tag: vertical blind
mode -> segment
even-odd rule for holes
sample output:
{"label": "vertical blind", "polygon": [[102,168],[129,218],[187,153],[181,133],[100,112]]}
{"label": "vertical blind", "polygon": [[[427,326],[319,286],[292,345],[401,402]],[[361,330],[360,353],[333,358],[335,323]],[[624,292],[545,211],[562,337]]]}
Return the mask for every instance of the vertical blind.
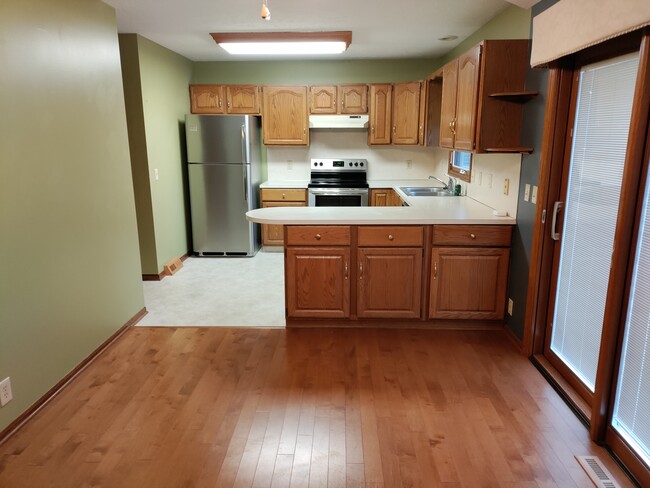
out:
{"label": "vertical blind", "polygon": [[594,390],[604,311],[619,201],[639,55],[634,53],[583,67],[580,74],[567,192],[564,210],[564,220],[551,343],[551,349],[578,377],[590,390]]}
{"label": "vertical blind", "polygon": [[650,466],[650,224],[648,210],[650,199],[650,182],[646,182],[646,188],[636,253],[626,321],[619,377],[613,416],[612,425],[644,460]]}

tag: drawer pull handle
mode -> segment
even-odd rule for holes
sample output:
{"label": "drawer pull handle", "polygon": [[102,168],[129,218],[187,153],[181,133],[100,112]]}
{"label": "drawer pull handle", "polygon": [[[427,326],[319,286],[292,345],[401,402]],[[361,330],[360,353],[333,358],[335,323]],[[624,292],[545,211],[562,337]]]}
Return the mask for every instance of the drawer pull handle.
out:
{"label": "drawer pull handle", "polygon": [[394,239],[394,236],[392,235],[388,235],[388,239],[391,241],[395,240]]}
{"label": "drawer pull handle", "polygon": [[473,239],[476,239],[476,235],[474,233],[470,233],[470,237]]}
{"label": "drawer pull handle", "polygon": [[315,236],[316,240],[321,240],[321,236],[320,234],[316,234]]}

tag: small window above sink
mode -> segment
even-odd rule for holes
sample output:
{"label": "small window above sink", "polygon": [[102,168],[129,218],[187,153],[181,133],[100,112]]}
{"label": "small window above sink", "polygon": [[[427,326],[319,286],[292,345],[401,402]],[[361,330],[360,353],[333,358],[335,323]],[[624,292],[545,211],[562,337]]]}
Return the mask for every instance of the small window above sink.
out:
{"label": "small window above sink", "polygon": [[473,154],[471,153],[459,151],[450,151],[448,166],[448,174],[466,182],[471,182],[471,174]]}

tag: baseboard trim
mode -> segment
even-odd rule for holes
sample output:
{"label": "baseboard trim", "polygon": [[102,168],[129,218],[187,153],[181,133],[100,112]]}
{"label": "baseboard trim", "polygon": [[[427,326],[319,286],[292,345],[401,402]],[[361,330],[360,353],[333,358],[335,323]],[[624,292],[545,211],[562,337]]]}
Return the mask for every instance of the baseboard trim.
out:
{"label": "baseboard trim", "polygon": [[431,320],[409,319],[358,319],[354,320],[346,319],[324,319],[302,318],[286,318],[286,328],[358,328],[386,328],[409,329],[452,330],[483,330],[498,331],[503,329],[503,321],[462,320],[451,320],[441,319]]}
{"label": "baseboard trim", "polygon": [[[163,271],[157,274],[142,274],[142,281],[160,281],[164,278],[170,275],[165,271],[163,269]],[[184,253],[179,259],[183,262],[189,257],[189,252]]]}
{"label": "baseboard trim", "polygon": [[4,429],[0,433],[0,446],[2,445],[31,419],[66,387],[110,346],[120,338],[123,334],[143,317],[147,314],[147,309],[144,307],[98,347],[93,351],[72,370],[57,383],[33,404]]}
{"label": "baseboard trim", "polygon": [[523,354],[523,343],[514,333],[507,325],[505,322],[503,328],[506,336],[515,347],[519,353]]}

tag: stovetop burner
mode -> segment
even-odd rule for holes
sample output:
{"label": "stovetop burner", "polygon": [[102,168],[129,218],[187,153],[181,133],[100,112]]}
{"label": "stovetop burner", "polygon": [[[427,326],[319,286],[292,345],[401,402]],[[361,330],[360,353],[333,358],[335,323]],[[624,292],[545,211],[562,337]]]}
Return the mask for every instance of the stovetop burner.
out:
{"label": "stovetop burner", "polygon": [[363,159],[311,159],[311,180],[307,187],[312,188],[368,188],[366,175],[367,167],[367,160]]}

